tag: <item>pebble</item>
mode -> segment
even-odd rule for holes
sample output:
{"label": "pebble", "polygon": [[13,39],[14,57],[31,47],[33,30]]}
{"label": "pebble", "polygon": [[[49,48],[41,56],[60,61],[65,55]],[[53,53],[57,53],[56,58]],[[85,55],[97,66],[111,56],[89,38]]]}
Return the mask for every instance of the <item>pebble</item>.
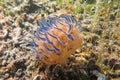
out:
{"label": "pebble", "polygon": [[0,12],[4,10],[4,9],[1,5],[0,8]]}
{"label": "pebble", "polygon": [[5,79],[0,76],[0,80],[4,80]]}
{"label": "pebble", "polygon": [[6,79],[10,77],[9,73],[6,73],[4,76],[5,80]]}
{"label": "pebble", "polygon": [[43,80],[41,76],[39,75],[38,75],[34,77],[33,80]]}
{"label": "pebble", "polygon": [[85,19],[81,22],[85,24],[90,24],[92,20],[93,19]]}
{"label": "pebble", "polygon": [[0,14],[0,19],[4,19],[4,15],[2,14]]}
{"label": "pebble", "polygon": [[5,71],[0,69],[0,75],[6,74],[5,73]]}
{"label": "pebble", "polygon": [[4,67],[7,63],[7,61],[5,60],[4,61],[3,59],[2,64]]}
{"label": "pebble", "polygon": [[87,43],[87,47],[91,48],[92,46],[93,48],[93,44],[91,43]]}
{"label": "pebble", "polygon": [[35,65],[34,67],[35,63],[36,62],[31,62],[30,65],[27,66],[27,70],[31,70],[35,69]]}
{"label": "pebble", "polygon": [[22,70],[23,69],[18,69],[16,73],[17,78],[18,77],[21,77],[23,73]]}

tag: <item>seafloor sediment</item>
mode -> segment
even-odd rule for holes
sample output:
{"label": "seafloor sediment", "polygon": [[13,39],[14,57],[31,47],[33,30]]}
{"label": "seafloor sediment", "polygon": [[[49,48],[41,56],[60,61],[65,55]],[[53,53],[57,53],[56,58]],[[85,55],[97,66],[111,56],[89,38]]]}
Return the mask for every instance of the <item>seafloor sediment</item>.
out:
{"label": "seafloor sediment", "polygon": [[[109,1],[104,1],[106,2],[99,0],[88,1],[80,0],[65,0],[67,1],[61,0],[24,0],[8,0],[10,1],[4,0],[0,0],[0,80],[119,80],[120,78],[120,9],[119,0]],[[30,46],[29,41],[32,41],[34,37],[34,33],[37,27],[39,27],[38,24],[42,17],[53,16],[58,16],[62,14],[67,14],[73,16],[82,26],[82,33],[84,40],[82,47],[72,54],[66,63],[67,64],[63,64],[47,65],[34,58],[34,54],[32,54],[32,50]]]}

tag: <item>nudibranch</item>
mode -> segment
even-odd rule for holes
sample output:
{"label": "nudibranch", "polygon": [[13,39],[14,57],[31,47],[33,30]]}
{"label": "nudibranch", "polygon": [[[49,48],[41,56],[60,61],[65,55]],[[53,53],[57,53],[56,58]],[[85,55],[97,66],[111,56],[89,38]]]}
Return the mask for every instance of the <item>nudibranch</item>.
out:
{"label": "nudibranch", "polygon": [[68,15],[64,14],[61,14],[63,15],[52,17],[48,17],[48,19],[42,18],[40,22],[39,21],[39,26],[41,26],[37,28],[34,34],[34,38],[35,37],[33,42],[31,42],[31,45],[34,51],[36,58],[47,64],[60,64],[65,63],[70,55],[75,52],[75,50],[81,46],[83,41],[83,39],[81,35],[81,27],[74,18]]}

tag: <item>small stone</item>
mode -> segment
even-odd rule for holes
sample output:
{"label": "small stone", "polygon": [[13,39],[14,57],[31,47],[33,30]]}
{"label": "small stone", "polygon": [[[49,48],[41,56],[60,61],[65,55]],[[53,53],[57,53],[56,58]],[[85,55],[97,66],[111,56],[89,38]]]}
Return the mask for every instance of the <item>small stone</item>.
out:
{"label": "small stone", "polygon": [[35,76],[33,80],[42,80],[42,77],[40,75],[36,75],[38,76]]}
{"label": "small stone", "polygon": [[4,9],[1,5],[0,7],[0,11],[3,11]]}
{"label": "small stone", "polygon": [[110,68],[113,68],[117,62],[117,59],[114,59],[114,58],[110,60],[109,63]]}
{"label": "small stone", "polygon": [[87,47],[91,47],[90,48],[94,45],[91,43],[87,43]]}
{"label": "small stone", "polygon": [[95,70],[92,72],[97,78],[97,80],[106,80],[107,78],[105,75]]}
{"label": "small stone", "polygon": [[31,62],[30,65],[27,66],[27,70],[31,70],[35,69],[35,65],[34,67],[35,63],[36,62]]}
{"label": "small stone", "polygon": [[7,72],[4,76],[5,79],[9,78],[10,76]]}
{"label": "small stone", "polygon": [[4,78],[0,77],[0,80],[4,80]]}
{"label": "small stone", "polygon": [[8,80],[16,80],[14,79],[11,77],[12,78],[8,78]]}
{"label": "small stone", "polygon": [[79,53],[80,53],[80,49],[78,49],[74,52]]}
{"label": "small stone", "polygon": [[16,76],[21,77],[23,74],[22,69],[18,69],[16,73]]}
{"label": "small stone", "polygon": [[7,63],[7,61],[5,60],[4,61],[3,59],[2,64],[4,67]]}
{"label": "small stone", "polygon": [[4,15],[2,14],[0,14],[0,19],[4,19]]}
{"label": "small stone", "polygon": [[82,22],[85,24],[90,24],[92,20],[93,19],[84,19]]}
{"label": "small stone", "polygon": [[21,68],[25,68],[27,66],[25,65],[26,59],[25,58],[22,58],[14,60],[7,65],[8,68],[14,70],[20,69]]}
{"label": "small stone", "polygon": [[0,70],[0,75],[2,75],[6,73],[2,70]]}
{"label": "small stone", "polygon": [[120,70],[120,64],[118,62],[116,65],[115,63],[113,70]]}

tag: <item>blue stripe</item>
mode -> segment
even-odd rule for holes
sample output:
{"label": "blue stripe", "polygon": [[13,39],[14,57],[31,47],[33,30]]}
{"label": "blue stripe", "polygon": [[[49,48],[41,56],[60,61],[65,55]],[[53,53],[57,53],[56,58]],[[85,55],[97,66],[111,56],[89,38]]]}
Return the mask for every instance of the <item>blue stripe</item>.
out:
{"label": "blue stripe", "polygon": [[54,29],[57,29],[64,33],[70,40],[74,40],[74,38],[69,34],[65,33],[62,29],[56,28]]}
{"label": "blue stripe", "polygon": [[44,18],[43,17],[39,23],[40,27],[44,27],[45,22],[46,24],[46,19]]}
{"label": "blue stripe", "polygon": [[57,37],[53,35],[48,32],[47,33],[47,34],[54,38],[61,44],[63,43],[57,38]]}
{"label": "blue stripe", "polygon": [[68,32],[69,33],[73,26],[72,25],[68,23],[67,26],[61,22],[59,20],[59,23],[66,26],[67,27],[69,27]]}
{"label": "blue stripe", "polygon": [[64,34],[68,34],[61,29],[56,27],[54,28],[64,33]]}
{"label": "blue stripe", "polygon": [[[56,24],[59,23],[65,26],[66,26],[62,20],[60,20],[56,22]],[[68,23],[67,25],[69,25]]]}
{"label": "blue stripe", "polygon": [[40,56],[36,55],[36,59],[41,60]]}
{"label": "blue stripe", "polygon": [[60,15],[60,17],[65,18],[65,20],[70,22],[70,17],[67,15],[64,14]]}
{"label": "blue stripe", "polygon": [[[49,18],[50,20],[49,22],[52,25],[52,27],[54,26],[54,27],[57,27],[57,25],[56,25],[59,21],[62,21],[62,20],[56,17],[55,18]],[[55,26],[54,25],[55,25]]]}
{"label": "blue stripe", "polygon": [[48,48],[49,47],[45,44],[47,43],[43,43],[44,47],[49,51],[56,53],[56,50]]}
{"label": "blue stripe", "polygon": [[69,39],[73,41],[75,39],[69,34],[67,35]]}
{"label": "blue stripe", "polygon": [[41,51],[37,53],[40,54],[44,53],[44,50],[42,49],[39,50]]}
{"label": "blue stripe", "polygon": [[44,17],[40,22],[39,25],[40,25],[40,29],[43,33],[44,32],[50,29],[52,26],[49,22],[48,23]]}
{"label": "blue stripe", "polygon": [[37,32],[41,35],[44,35],[44,32],[41,32],[43,31],[39,28],[37,28]]}
{"label": "blue stripe", "polygon": [[39,37],[41,36],[39,35],[35,32],[34,35],[38,40],[46,41],[46,38]]}
{"label": "blue stripe", "polygon": [[74,24],[75,23],[77,22],[72,16],[71,19]]}
{"label": "blue stripe", "polygon": [[33,41],[34,42],[29,42],[32,47],[38,47],[38,45]]}
{"label": "blue stripe", "polygon": [[35,54],[36,52],[36,50],[33,46],[32,50],[33,48],[32,54]]}
{"label": "blue stripe", "polygon": [[48,38],[47,34],[45,34],[47,40],[49,44],[51,44],[55,49],[55,50],[59,51],[60,49],[56,47],[53,43],[54,42],[51,42]]}
{"label": "blue stripe", "polygon": [[65,18],[66,22],[69,23],[76,23],[76,20],[72,17],[68,15],[64,14],[63,14],[61,15],[60,16],[60,17]]}
{"label": "blue stripe", "polygon": [[71,25],[69,25],[68,33],[72,30],[73,26]]}

